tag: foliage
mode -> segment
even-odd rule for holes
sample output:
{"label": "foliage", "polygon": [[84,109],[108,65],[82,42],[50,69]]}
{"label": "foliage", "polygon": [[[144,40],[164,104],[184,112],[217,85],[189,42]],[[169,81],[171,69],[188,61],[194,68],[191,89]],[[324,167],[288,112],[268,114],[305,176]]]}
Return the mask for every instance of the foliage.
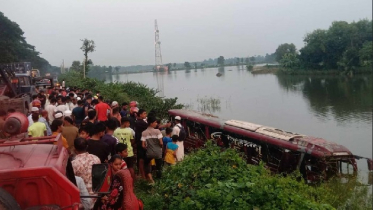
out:
{"label": "foliage", "polygon": [[360,64],[362,66],[372,66],[372,64],[373,58],[372,60],[373,52],[373,45],[372,41],[366,41],[363,45],[359,52]]}
{"label": "foliage", "polygon": [[372,50],[371,52],[373,38],[372,33],[372,21],[366,20],[367,19],[356,22],[348,23],[344,21],[337,21],[333,22],[329,29],[325,30],[318,29],[306,35],[304,39],[305,45],[300,51],[300,59],[301,67],[307,69],[317,69],[321,70],[330,69],[337,69],[340,71],[353,70],[360,66],[371,65],[372,61]]}
{"label": "foliage", "polygon": [[316,186],[312,186],[305,184],[297,173],[286,176],[271,174],[262,163],[258,166],[248,165],[237,151],[232,149],[223,149],[214,145],[209,140],[204,149],[193,152],[186,157],[184,161],[166,169],[161,179],[157,180],[154,188],[142,181],[138,181],[135,188],[137,196],[143,200],[145,209],[249,209],[319,209],[354,209],[361,210],[370,209],[372,204],[372,195],[368,193],[368,188],[357,183],[354,178],[342,184],[340,179],[334,179]]}
{"label": "foliage", "polygon": [[246,70],[252,71],[254,66],[253,65],[249,63],[246,67],[248,69]]}
{"label": "foliage", "polygon": [[296,48],[294,44],[293,43],[289,44],[288,43],[284,43],[284,44],[279,45],[275,52],[276,56],[276,60],[278,63],[282,59],[284,55],[288,53],[292,53],[295,54],[296,52]]}
{"label": "foliage", "polygon": [[95,92],[100,91],[101,95],[105,96],[105,100],[114,101],[118,101],[119,103],[128,102],[133,100],[138,102],[140,107],[148,111],[148,112],[153,111],[158,115],[156,116],[164,120],[168,115],[168,110],[173,109],[180,109],[184,106],[177,103],[177,98],[163,98],[156,96],[157,92],[155,89],[150,88],[145,85],[138,83],[131,82],[123,83],[119,82],[111,83],[105,83],[104,81],[93,78],[82,78],[82,76],[79,72],[73,71],[68,72],[59,76],[59,81],[65,80],[67,87],[77,87],[83,89],[87,89],[95,93]]}
{"label": "foliage", "polygon": [[299,66],[299,62],[298,55],[295,53],[285,53],[282,58],[279,62],[283,68],[288,69],[286,70],[293,69],[294,69]]}
{"label": "foliage", "polygon": [[87,72],[89,71],[89,67],[88,64],[93,62],[89,60],[88,59],[88,53],[94,52],[95,50],[95,46],[96,48],[94,41],[92,40],[88,40],[87,38],[80,40],[83,42],[81,48],[79,48],[83,51],[85,58],[84,64],[85,66],[85,71]]}
{"label": "foliage", "polygon": [[197,110],[201,112],[206,113],[207,111],[210,113],[218,111],[220,111],[221,107],[220,104],[220,100],[219,98],[207,97],[206,96],[202,98],[197,98],[198,106]]}
{"label": "foliage", "polygon": [[39,69],[42,75],[43,73],[50,72],[55,69],[50,65],[48,61],[41,57],[39,52],[35,50],[35,47],[27,43],[27,42],[24,36],[24,33],[17,23],[10,20],[1,12],[0,13],[0,63],[26,62],[31,62],[33,68]]}
{"label": "foliage", "polygon": [[185,68],[190,69],[191,67],[190,63],[189,62],[185,62],[184,65]]}
{"label": "foliage", "polygon": [[225,62],[224,56],[219,56],[217,62],[218,65],[220,66],[224,66]]}
{"label": "foliage", "polygon": [[330,205],[320,202],[314,194],[315,192],[313,188],[301,182],[296,181],[293,177],[272,176],[262,165],[256,166],[248,165],[238,153],[232,149],[223,150],[219,147],[213,146],[211,142],[208,142],[206,148],[197,151],[187,157],[184,161],[173,167],[168,168],[161,179],[157,181],[153,189],[146,189],[146,193],[141,193],[137,195],[144,201],[146,209],[153,209],[157,207],[150,204],[158,203],[164,205],[162,209],[273,209],[333,209]]}
{"label": "foliage", "polygon": [[81,61],[73,61],[71,67],[70,66],[70,71],[74,71],[78,72],[82,74],[83,70],[83,67],[81,63],[79,62]]}

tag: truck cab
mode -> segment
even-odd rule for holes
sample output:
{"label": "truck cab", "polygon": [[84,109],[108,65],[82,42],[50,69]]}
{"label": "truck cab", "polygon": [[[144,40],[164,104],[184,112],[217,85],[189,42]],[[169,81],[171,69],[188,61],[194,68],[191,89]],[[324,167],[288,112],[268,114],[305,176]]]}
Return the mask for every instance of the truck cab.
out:
{"label": "truck cab", "polygon": [[65,209],[78,210],[80,202],[80,194],[78,188],[74,184],[75,180],[74,173],[69,157],[67,149],[63,147],[61,136],[49,136],[34,138],[27,138],[28,119],[23,113],[16,112],[8,116],[5,122],[4,131],[11,136],[0,140],[0,209],[12,210],[23,209],[34,209]]}

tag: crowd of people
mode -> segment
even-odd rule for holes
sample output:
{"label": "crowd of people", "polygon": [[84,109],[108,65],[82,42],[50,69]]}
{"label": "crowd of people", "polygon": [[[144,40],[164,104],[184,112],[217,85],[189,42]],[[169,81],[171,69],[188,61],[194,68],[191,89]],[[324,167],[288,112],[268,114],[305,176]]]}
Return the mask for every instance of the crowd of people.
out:
{"label": "crowd of people", "polygon": [[[56,136],[60,135],[64,146],[68,151],[71,157],[73,170],[80,190],[89,195],[96,195],[92,187],[92,168],[93,164],[108,163],[113,174],[121,170],[129,170],[133,182],[137,179],[146,179],[150,184],[154,184],[153,174],[160,178],[162,174],[163,166],[168,167],[174,165],[183,160],[184,156],[184,141],[186,134],[181,124],[181,119],[178,115],[171,122],[163,123],[157,117],[157,113],[145,111],[136,101],[118,103],[117,101],[108,101],[98,92],[94,94],[90,91],[76,88],[62,88],[38,89],[38,94],[34,95],[30,107],[28,134],[30,138],[35,139],[45,136]],[[90,199],[81,199],[86,209],[93,209],[94,202]],[[4,111],[0,111],[0,121],[2,116]]]}

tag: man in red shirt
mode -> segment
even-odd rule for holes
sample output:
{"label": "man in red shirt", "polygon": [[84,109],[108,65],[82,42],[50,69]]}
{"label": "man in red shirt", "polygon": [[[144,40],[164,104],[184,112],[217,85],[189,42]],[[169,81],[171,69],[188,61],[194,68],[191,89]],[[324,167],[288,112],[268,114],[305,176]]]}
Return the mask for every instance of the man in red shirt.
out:
{"label": "man in red shirt", "polygon": [[103,98],[104,97],[100,96],[98,98],[99,103],[95,106],[96,114],[98,121],[102,122],[106,122],[108,119],[108,114],[112,115],[112,111],[111,107],[107,104],[103,102]]}

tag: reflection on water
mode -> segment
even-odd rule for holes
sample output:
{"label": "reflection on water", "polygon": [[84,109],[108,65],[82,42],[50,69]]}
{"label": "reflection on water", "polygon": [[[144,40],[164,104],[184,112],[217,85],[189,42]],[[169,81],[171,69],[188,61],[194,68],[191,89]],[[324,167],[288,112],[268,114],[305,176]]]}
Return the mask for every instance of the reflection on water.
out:
{"label": "reflection on water", "polygon": [[303,95],[310,103],[310,107],[317,117],[321,119],[329,117],[331,114],[339,123],[345,123],[352,120],[362,121],[371,124],[372,122],[372,76],[360,76],[360,75],[352,77],[342,76],[300,76],[278,75],[277,77],[279,85],[287,91],[300,91]]}

